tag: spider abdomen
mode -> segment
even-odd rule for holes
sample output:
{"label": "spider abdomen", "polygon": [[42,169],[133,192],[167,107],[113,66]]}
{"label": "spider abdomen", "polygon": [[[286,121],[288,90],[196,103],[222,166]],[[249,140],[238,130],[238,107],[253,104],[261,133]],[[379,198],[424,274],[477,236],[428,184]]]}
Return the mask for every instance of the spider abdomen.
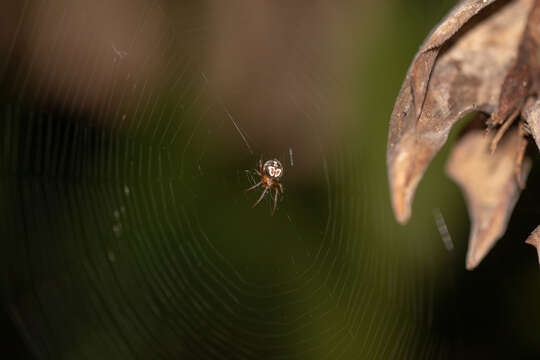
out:
{"label": "spider abdomen", "polygon": [[263,168],[264,174],[275,180],[280,178],[283,174],[283,167],[281,163],[276,159],[272,160],[269,160],[265,162]]}

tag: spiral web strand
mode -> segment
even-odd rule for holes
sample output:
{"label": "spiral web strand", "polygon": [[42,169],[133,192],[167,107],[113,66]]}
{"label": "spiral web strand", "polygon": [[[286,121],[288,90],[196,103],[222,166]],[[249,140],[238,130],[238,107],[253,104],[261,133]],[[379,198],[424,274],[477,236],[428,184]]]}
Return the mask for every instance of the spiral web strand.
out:
{"label": "spiral web strand", "polygon": [[[376,227],[377,219],[387,215],[381,204],[365,201],[365,195],[376,191],[385,200],[385,187],[372,182],[359,166],[371,156],[355,157],[359,149],[315,147],[317,169],[310,189],[291,179],[275,217],[269,217],[270,200],[257,211],[250,209],[251,198],[241,191],[256,180],[250,172],[260,157],[257,143],[220,97],[190,51],[178,52],[186,38],[195,44],[206,30],[194,15],[177,20],[182,25],[170,26],[134,65],[127,65],[136,52],[142,35],[152,30],[149,18],[167,13],[159,2],[144,3],[144,7],[126,9],[137,21],[128,42],[102,42],[95,53],[80,57],[86,34],[69,34],[76,26],[71,7],[57,9],[47,1],[27,2],[20,9],[8,54],[1,64],[4,94],[0,142],[5,224],[2,281],[3,304],[32,357],[43,359],[254,359],[447,358],[450,353],[439,336],[429,334],[435,280],[422,265],[407,276],[407,257],[415,257],[419,244],[409,245],[404,258],[373,244],[380,238],[392,238],[391,230]],[[302,164],[304,154],[292,145],[283,147],[282,162],[291,162],[283,181]],[[35,13],[57,24],[50,42],[39,42],[44,35],[33,21]],[[90,72],[77,74],[81,82],[62,75],[63,65],[79,62]],[[140,75],[151,70],[157,55],[162,59],[155,84]],[[313,94],[310,108],[300,108],[307,118],[324,104],[319,95]],[[80,40],[69,53],[61,52],[69,35]],[[99,71],[103,59],[109,59],[110,72]],[[223,152],[236,153],[238,161],[219,156]],[[218,138],[226,133],[227,146]],[[290,100],[294,103],[296,94],[291,89]]]}

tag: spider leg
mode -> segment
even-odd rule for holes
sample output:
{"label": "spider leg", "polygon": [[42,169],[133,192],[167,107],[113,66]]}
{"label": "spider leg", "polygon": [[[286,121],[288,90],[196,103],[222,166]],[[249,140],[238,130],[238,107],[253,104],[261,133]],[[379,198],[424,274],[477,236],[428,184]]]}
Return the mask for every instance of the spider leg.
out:
{"label": "spider leg", "polygon": [[278,183],[278,185],[280,189],[282,194],[284,193],[283,186],[281,183]]}
{"label": "spider leg", "polygon": [[263,176],[260,171],[259,171],[255,169],[254,170],[257,174],[257,175],[262,177]]}
{"label": "spider leg", "polygon": [[259,170],[261,174],[263,172],[263,168],[262,159],[263,158],[259,159]]}
{"label": "spider leg", "polygon": [[247,192],[248,191],[252,190],[256,188],[262,184],[262,181],[260,181],[260,182],[244,190],[245,191]]}
{"label": "spider leg", "polygon": [[276,187],[273,187],[274,193],[275,193],[274,198],[274,204],[272,212],[272,216],[274,215],[277,205],[278,195],[279,193]]}
{"label": "spider leg", "polygon": [[266,193],[268,189],[268,187],[266,187],[257,201],[256,201],[252,207],[252,208],[256,207],[261,200],[262,200]]}

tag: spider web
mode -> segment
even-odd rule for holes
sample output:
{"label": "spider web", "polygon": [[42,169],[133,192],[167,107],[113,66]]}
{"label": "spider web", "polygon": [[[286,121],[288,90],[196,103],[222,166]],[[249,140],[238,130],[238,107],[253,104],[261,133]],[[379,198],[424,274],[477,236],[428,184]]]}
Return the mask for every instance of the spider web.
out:
{"label": "spider web", "polygon": [[[381,222],[390,218],[384,174],[383,144],[369,137],[369,131],[384,139],[383,131],[361,124],[362,141],[327,141],[322,131],[303,146],[292,136],[269,147],[230,98],[220,92],[219,81],[200,62],[210,26],[203,21],[204,6],[182,6],[180,12],[170,4],[156,2],[122,3],[121,13],[134,21],[127,35],[108,39],[83,31],[93,18],[88,4],[72,4],[26,1],[15,13],[7,55],[1,59],[3,102],[0,138],[4,229],[2,292],[4,308],[31,357],[43,359],[137,359],[252,359],[447,358],[453,354],[453,342],[446,338],[435,308],[440,294],[435,259],[445,253],[442,243],[417,239]],[[269,197],[256,208],[250,208],[259,193],[242,191],[258,181],[252,170],[260,159],[279,158],[285,166],[284,193],[273,216]],[[285,96],[306,123],[325,112],[329,96],[316,93],[302,94],[293,88]],[[314,74],[287,74],[296,83]],[[427,237],[439,236],[433,223]],[[155,18],[167,24],[157,31]],[[54,28],[44,34],[45,24]]]}

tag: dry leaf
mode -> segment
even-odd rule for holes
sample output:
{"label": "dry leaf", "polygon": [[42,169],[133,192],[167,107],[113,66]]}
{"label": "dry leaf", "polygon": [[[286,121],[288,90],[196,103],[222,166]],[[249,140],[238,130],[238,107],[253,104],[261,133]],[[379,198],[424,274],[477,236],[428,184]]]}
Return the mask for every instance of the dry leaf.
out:
{"label": "dry leaf", "polygon": [[[467,261],[467,268],[475,267],[505,230],[508,219],[519,194],[530,165],[528,160],[523,161],[528,133],[538,140],[540,135],[539,119],[540,113],[537,97],[540,91],[540,0],[486,1],[463,0],[459,3],[428,37],[413,61],[395,104],[390,123],[387,153],[387,161],[392,203],[396,219],[403,224],[410,218],[411,206],[417,186],[431,160],[444,144],[454,123],[468,113],[475,111],[488,115],[487,127],[497,130],[484,139],[480,134],[466,136],[457,144],[453,158],[474,149],[476,160],[453,162],[447,169],[466,192],[473,224]],[[477,204],[485,204],[484,194],[476,194],[474,181],[494,190],[488,207],[480,211]],[[481,159],[492,168],[470,165]],[[494,162],[504,162],[496,166],[497,170],[493,170]],[[487,148],[496,153],[490,157]],[[480,151],[481,146],[487,147]]]}
{"label": "dry leaf", "polygon": [[[447,29],[441,32],[437,29],[422,48],[410,68],[395,105],[391,118],[387,154],[387,161],[394,212],[399,222],[404,223],[409,219],[412,200],[418,183],[431,160],[446,141],[452,126],[460,118],[471,111],[480,110],[491,112],[497,108],[501,85],[516,56],[519,42],[526,23],[527,14],[530,8],[531,0],[520,0],[501,6],[497,4],[487,7],[493,2],[471,1],[464,1],[452,12],[457,18],[449,17],[438,26]],[[457,32],[467,20],[472,20],[462,32]],[[474,8],[477,16],[471,19],[471,13],[464,10]],[[433,38],[434,34],[444,33],[447,36]],[[433,64],[430,58],[438,55],[440,55]],[[429,87],[423,86],[429,81]]]}
{"label": "dry leaf", "polygon": [[[458,141],[454,146],[446,168],[448,175],[463,188],[470,215],[472,227],[469,240],[469,247],[466,262],[467,269],[474,269],[499,238],[503,235],[512,211],[518,199],[521,189],[515,177],[515,160],[519,152],[522,138],[517,129],[512,129],[503,139],[493,154],[489,150],[489,145],[495,134],[487,136],[482,130],[474,130],[469,132]],[[526,158],[521,169],[521,178],[525,179],[529,173],[531,162]]]}

